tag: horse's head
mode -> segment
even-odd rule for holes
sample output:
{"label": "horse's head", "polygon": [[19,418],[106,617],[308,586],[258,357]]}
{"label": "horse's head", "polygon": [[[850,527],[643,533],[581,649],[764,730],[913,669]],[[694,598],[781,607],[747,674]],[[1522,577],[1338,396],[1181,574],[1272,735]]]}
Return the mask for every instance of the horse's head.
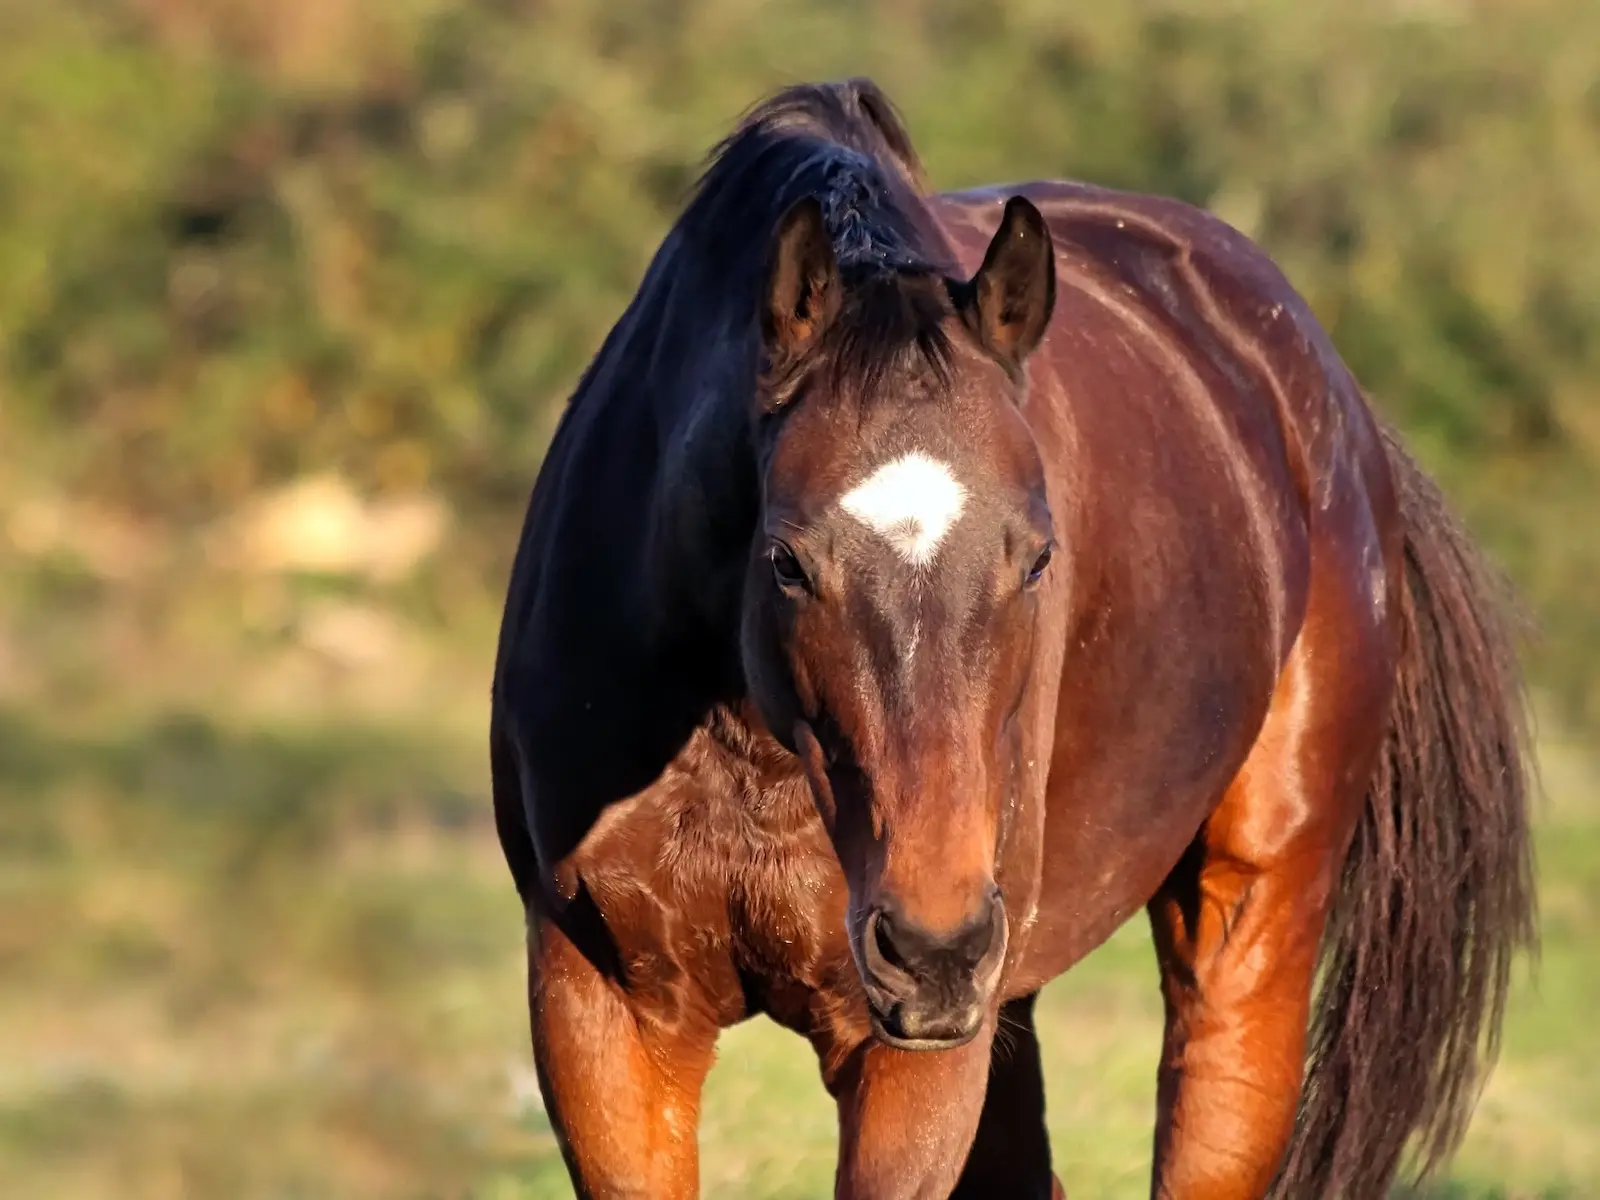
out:
{"label": "horse's head", "polygon": [[803,200],[779,223],[760,322],[766,358],[761,397],[762,515],[744,594],[743,655],[752,692],[773,732],[798,754],[849,883],[849,935],[880,1039],[906,1049],[962,1044],[978,1031],[995,993],[1008,938],[1007,907],[994,878],[1002,818],[1018,776],[1019,710],[1029,676],[1039,582],[1050,564],[1053,534],[1040,455],[1018,405],[1025,361],[1046,330],[1054,300],[1055,268],[1049,233],[1037,209],[1021,198],[1011,200],[981,268],[971,280],[950,280],[938,272],[839,267],[817,203]]}

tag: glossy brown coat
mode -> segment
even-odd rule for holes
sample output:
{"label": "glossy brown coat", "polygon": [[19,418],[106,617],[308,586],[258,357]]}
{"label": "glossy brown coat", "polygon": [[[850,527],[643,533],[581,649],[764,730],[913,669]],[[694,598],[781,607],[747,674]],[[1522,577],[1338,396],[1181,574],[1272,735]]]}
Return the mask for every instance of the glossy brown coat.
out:
{"label": "glossy brown coat", "polygon": [[[506,608],[491,730],[497,821],[529,919],[530,1005],[541,1084],[581,1195],[694,1196],[698,1097],[719,1029],[761,1012],[811,1040],[840,1111],[839,1197],[1052,1195],[1032,997],[1144,906],[1152,919],[1167,1008],[1151,1193],[1175,1197],[1379,1195],[1414,1134],[1429,1165],[1453,1146],[1503,993],[1507,958],[1532,927],[1516,667],[1486,576],[1431,486],[1385,431],[1305,304],[1255,245],[1211,216],[1177,202],[1062,182],[931,196],[889,102],[868,83],[786,91],[736,132],[582,384],[540,474]],[[957,465],[982,508],[949,543],[903,654],[902,596],[820,512],[910,430]],[[957,945],[973,950],[937,989],[879,933],[882,913],[941,970]],[[774,179],[795,192],[747,200],[749,243],[718,189]],[[920,347],[873,364],[873,336]],[[1046,290],[1028,262],[1040,249],[1054,262]],[[895,302],[873,318],[871,288],[891,288]]]}

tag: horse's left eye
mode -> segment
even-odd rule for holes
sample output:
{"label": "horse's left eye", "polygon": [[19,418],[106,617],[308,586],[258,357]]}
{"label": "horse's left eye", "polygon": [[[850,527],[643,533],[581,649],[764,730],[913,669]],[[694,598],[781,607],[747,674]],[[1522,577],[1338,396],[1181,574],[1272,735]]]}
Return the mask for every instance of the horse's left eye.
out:
{"label": "horse's left eye", "polygon": [[780,590],[790,595],[796,595],[810,591],[810,581],[795,552],[788,546],[780,542],[775,542],[769,549],[768,554],[775,580]]}
{"label": "horse's left eye", "polygon": [[1052,553],[1052,547],[1047,545],[1035,561],[1028,574],[1026,581],[1026,586],[1032,586],[1037,584],[1051,561]]}

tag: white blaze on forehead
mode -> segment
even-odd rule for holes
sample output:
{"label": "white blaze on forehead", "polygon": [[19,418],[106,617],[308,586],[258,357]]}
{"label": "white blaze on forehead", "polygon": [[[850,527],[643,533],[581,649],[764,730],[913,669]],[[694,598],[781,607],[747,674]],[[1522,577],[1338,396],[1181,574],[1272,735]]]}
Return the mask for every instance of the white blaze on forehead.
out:
{"label": "white blaze on forehead", "polygon": [[920,452],[911,452],[886,463],[846,494],[839,502],[844,511],[885,538],[898,553],[914,566],[926,566],[935,556],[939,546],[963,511],[967,492],[946,464]]}

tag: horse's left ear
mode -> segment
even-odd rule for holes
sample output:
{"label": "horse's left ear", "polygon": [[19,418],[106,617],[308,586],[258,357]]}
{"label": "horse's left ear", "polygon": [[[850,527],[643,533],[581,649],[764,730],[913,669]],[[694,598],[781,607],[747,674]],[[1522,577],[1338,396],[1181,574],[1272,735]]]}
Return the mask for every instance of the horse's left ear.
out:
{"label": "horse's left ear", "polygon": [[1040,342],[1049,324],[1055,300],[1056,274],[1052,238],[1043,217],[1032,203],[1020,195],[1010,198],[981,267],[971,280],[952,289],[958,313],[981,343],[1009,368],[1016,371]]}
{"label": "horse's left ear", "polygon": [[796,202],[780,220],[769,254],[765,297],[761,312],[761,328],[769,370],[781,372],[813,347],[839,308],[841,290],[838,267],[818,200],[808,196]]}

